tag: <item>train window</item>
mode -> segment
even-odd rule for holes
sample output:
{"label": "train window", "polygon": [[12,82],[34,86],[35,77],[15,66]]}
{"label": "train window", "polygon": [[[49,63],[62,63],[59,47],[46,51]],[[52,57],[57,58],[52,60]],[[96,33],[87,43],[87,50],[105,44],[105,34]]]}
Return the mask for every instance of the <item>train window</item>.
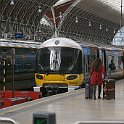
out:
{"label": "train window", "polygon": [[[81,73],[82,69],[82,56],[81,51],[76,49],[70,48],[43,48],[45,49],[41,49],[39,59],[39,63],[40,67],[43,67],[39,70],[41,71],[45,71],[43,72],[47,71],[57,73],[57,71],[62,72],[72,73],[76,72],[75,73],[80,71]],[[80,63],[80,67],[79,65]]]}
{"label": "train window", "polygon": [[124,65],[124,56],[121,56],[121,60],[123,63]]}
{"label": "train window", "polygon": [[24,38],[23,33],[19,32],[20,33],[15,33],[15,38],[23,38],[23,36]]}

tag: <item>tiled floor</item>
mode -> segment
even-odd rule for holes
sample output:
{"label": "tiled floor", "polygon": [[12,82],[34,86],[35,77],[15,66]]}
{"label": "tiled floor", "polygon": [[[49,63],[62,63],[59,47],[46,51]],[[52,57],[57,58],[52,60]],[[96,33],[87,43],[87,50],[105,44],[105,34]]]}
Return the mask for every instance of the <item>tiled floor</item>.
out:
{"label": "tiled floor", "polygon": [[24,103],[23,105],[15,106],[9,108],[4,110],[0,110],[0,116],[6,116],[12,118],[17,121],[21,124],[34,124],[32,123],[33,117],[33,113],[42,112],[55,112],[56,114],[56,124],[75,124],[75,122],[80,121],[124,121],[124,80],[118,80],[120,81],[116,81],[116,95],[115,100],[105,100],[101,99],[91,100],[86,100],[84,97],[84,89],[81,89],[77,91],[72,91],[74,92],[64,94],[60,94],[57,96],[52,96],[48,98],[43,98],[39,100],[33,101],[29,103]]}

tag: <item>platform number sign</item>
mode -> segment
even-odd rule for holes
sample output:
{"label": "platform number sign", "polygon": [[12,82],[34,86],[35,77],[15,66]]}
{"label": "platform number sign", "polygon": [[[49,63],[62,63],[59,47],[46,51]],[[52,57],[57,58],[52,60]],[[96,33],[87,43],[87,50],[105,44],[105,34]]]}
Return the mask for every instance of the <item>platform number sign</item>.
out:
{"label": "platform number sign", "polygon": [[33,124],[56,124],[56,118],[55,113],[51,113],[41,112],[36,112],[38,113],[33,113]]}

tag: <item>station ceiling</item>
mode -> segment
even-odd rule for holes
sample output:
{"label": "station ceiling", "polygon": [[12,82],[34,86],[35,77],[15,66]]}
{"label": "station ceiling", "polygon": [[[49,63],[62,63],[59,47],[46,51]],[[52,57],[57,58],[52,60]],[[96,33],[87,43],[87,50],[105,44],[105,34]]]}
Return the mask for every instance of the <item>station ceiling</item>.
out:
{"label": "station ceiling", "polygon": [[[9,32],[12,28],[15,32],[20,30],[21,32],[22,28],[20,27],[27,27],[30,29],[28,31],[34,35],[34,31],[36,31],[39,25],[42,18],[45,17],[47,20],[51,25],[51,30],[53,31],[50,36],[52,36],[55,30],[55,26],[60,36],[64,36],[72,38],[79,40],[82,40],[92,42],[101,43],[101,42],[109,44],[111,43],[114,36],[117,31],[122,27],[124,20],[123,15],[123,11],[121,12],[122,7],[121,6],[121,0],[113,0],[111,1],[116,3],[115,6],[111,6],[108,2],[112,0],[68,0],[64,3],[59,5],[60,4],[55,4],[60,0],[0,0],[0,33],[5,32]],[[16,28],[14,29],[14,28],[15,23],[20,28]],[[116,5],[118,5],[120,9],[121,10],[118,10]],[[7,28],[9,27],[10,29]]]}

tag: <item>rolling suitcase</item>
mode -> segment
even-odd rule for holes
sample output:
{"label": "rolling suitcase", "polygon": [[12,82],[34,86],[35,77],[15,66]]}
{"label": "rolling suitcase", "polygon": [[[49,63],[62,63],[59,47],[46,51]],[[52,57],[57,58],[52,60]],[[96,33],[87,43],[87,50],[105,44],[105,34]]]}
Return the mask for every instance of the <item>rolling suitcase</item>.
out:
{"label": "rolling suitcase", "polygon": [[106,100],[115,99],[115,80],[113,79],[104,79],[103,86],[103,99],[108,99]]}
{"label": "rolling suitcase", "polygon": [[86,81],[85,86],[85,99],[92,99],[92,93],[93,95],[92,86],[90,84],[90,79],[89,77]]}

